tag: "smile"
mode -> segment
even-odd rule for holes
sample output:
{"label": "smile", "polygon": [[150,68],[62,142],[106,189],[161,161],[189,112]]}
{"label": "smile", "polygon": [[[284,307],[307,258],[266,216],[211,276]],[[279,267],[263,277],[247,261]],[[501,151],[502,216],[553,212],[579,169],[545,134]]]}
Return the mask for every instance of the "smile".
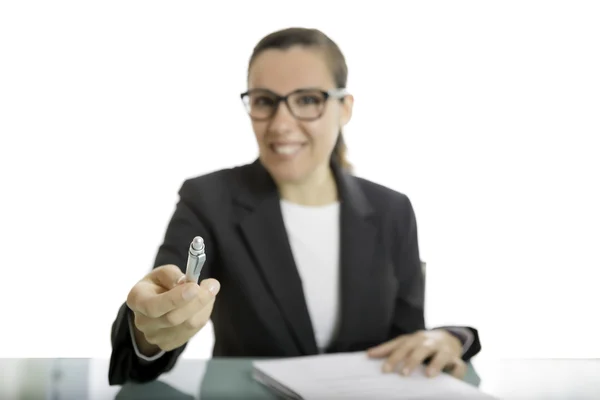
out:
{"label": "smile", "polygon": [[272,151],[279,155],[286,156],[292,156],[297,154],[306,144],[300,143],[294,143],[292,144],[270,144],[269,148],[270,147]]}

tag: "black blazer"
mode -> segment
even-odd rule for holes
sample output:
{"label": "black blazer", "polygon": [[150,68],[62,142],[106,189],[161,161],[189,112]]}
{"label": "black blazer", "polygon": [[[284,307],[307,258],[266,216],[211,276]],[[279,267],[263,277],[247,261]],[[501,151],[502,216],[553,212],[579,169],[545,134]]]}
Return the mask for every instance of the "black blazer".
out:
{"label": "black blazer", "polygon": [[[179,192],[180,197],[153,265],[175,264],[184,270],[190,241],[197,235],[203,236],[206,245],[207,259],[200,279],[212,277],[220,281],[221,289],[216,299],[212,315],[215,337],[213,357],[287,357],[318,354],[317,347],[301,284],[283,222],[278,191],[270,175],[258,159],[251,164],[214,172],[185,181]],[[341,320],[337,336],[326,352],[361,351],[400,335],[424,329],[424,277],[421,270],[415,213],[407,196],[367,180],[353,176],[332,162],[340,201]],[[112,350],[109,375],[109,384],[121,384],[127,381],[148,381],[171,369],[185,346],[166,353],[163,357],[150,363],[138,359],[132,346],[127,318],[131,311],[123,303],[112,326]],[[481,350],[476,329],[468,327],[476,338],[463,357],[466,361]]]}

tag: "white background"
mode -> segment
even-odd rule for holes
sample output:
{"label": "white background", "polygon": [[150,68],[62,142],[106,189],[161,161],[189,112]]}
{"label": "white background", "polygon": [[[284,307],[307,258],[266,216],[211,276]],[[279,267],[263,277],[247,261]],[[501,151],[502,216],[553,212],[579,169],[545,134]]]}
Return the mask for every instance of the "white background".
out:
{"label": "white background", "polygon": [[[176,202],[179,187],[185,178],[253,161],[258,151],[238,94],[244,90],[248,57],[257,40],[273,30],[295,25],[320,28],[340,44],[349,64],[349,90],[356,96],[355,114],[345,134],[357,174],[408,194],[416,208],[422,257],[428,264],[427,325],[464,324],[479,328],[484,349],[478,357],[600,357],[597,279],[600,262],[600,145],[600,15],[598,2],[570,1],[351,2],[343,1],[161,2],[147,1],[49,2],[7,1],[0,4],[0,169],[1,173],[0,242],[1,357],[110,357],[110,327],[131,286],[149,270]],[[183,357],[209,357],[213,345],[210,326],[193,339]]]}

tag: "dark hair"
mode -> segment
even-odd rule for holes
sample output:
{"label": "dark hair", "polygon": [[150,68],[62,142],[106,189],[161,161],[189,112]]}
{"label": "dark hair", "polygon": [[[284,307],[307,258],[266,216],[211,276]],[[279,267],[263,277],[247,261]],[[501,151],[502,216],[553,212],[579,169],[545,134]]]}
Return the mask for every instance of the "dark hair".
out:
{"label": "dark hair", "polygon": [[[322,50],[326,57],[326,61],[332,73],[335,84],[337,88],[345,88],[347,84],[348,68],[343,54],[337,44],[324,33],[316,29],[312,29],[294,27],[272,32],[260,40],[254,48],[249,62],[248,71],[254,61],[263,51],[271,49],[285,50],[295,46],[300,46],[318,49]],[[336,143],[333,151],[332,156],[339,165],[348,170],[352,170],[352,166],[347,158],[347,148],[340,129]]]}

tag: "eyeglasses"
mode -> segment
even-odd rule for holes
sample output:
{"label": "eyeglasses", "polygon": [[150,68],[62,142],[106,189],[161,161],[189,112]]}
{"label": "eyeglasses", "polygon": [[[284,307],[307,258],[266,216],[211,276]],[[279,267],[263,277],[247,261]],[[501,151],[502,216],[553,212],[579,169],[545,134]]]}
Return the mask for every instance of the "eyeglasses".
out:
{"label": "eyeglasses", "polygon": [[283,101],[292,115],[299,120],[310,121],[318,119],[323,115],[327,100],[331,98],[343,99],[347,94],[346,88],[338,88],[327,91],[317,89],[300,89],[283,96],[281,96],[267,89],[252,89],[240,95],[246,109],[250,117],[254,120],[260,121],[272,118],[275,114],[281,102]]}

